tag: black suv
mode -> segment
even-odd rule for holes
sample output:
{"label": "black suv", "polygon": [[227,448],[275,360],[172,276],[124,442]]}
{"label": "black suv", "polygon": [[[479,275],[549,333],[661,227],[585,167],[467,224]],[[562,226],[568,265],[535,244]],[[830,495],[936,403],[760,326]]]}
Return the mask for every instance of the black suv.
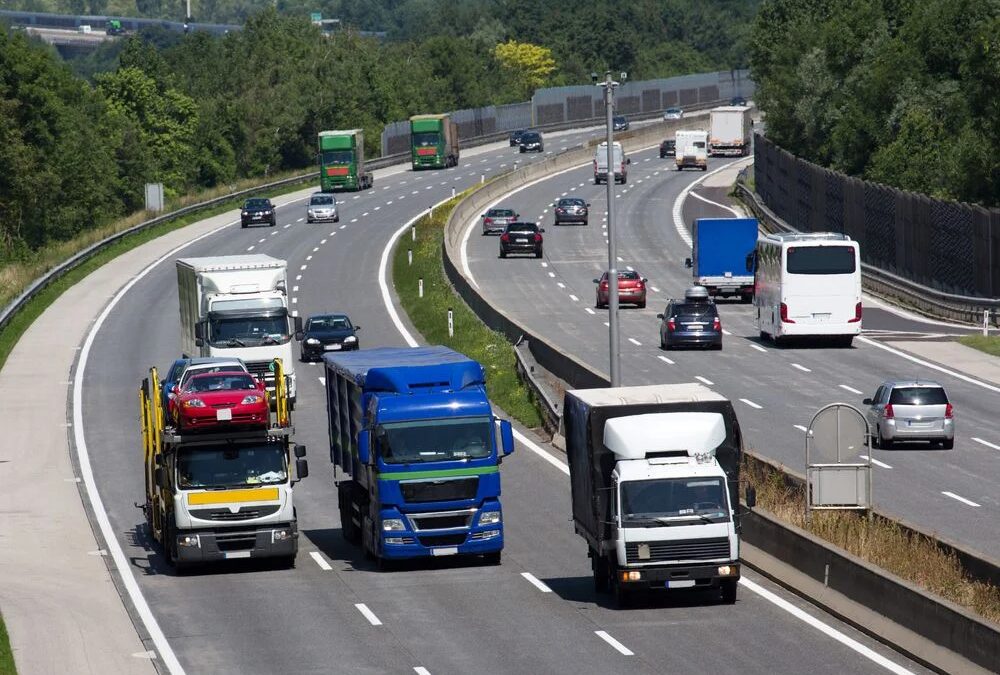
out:
{"label": "black suv", "polygon": [[241,227],[246,228],[252,224],[267,224],[272,227],[276,226],[276,217],[274,207],[268,198],[253,198],[247,200],[244,204],[241,213]]}
{"label": "black suv", "polygon": [[500,237],[499,252],[499,258],[506,258],[509,253],[522,253],[533,254],[537,258],[541,258],[543,254],[543,236],[544,228],[539,228],[534,222],[515,222],[507,225],[504,232]]}
{"label": "black suv", "polygon": [[588,207],[591,205],[580,198],[567,197],[558,199],[553,205],[554,207],[555,224],[558,225],[564,223],[580,223],[584,225],[588,225]]}
{"label": "black suv", "polygon": [[539,132],[527,131],[521,134],[519,141],[519,152],[523,153],[525,152],[532,151],[541,153],[544,149],[544,146],[542,136]]}
{"label": "black suv", "polygon": [[731,98],[730,105],[733,106],[747,106],[747,101],[744,97],[740,96],[736,96]]}
{"label": "black suv", "polygon": [[613,117],[612,126],[614,131],[619,131],[628,130],[630,125],[628,118],[623,115],[618,115]]}
{"label": "black suv", "polygon": [[518,146],[520,142],[521,136],[527,132],[528,130],[520,129],[511,132],[509,136],[509,143],[510,147]]}
{"label": "black suv", "polygon": [[664,158],[668,156],[675,156],[676,140],[672,138],[670,139],[666,139],[660,144],[659,151],[659,157]]}
{"label": "black suv", "polygon": [[660,348],[666,350],[679,345],[697,346],[705,346],[715,349],[722,349],[722,334],[721,322],[716,305],[710,298],[705,287],[696,286],[687,291],[683,300],[671,299],[662,314],[656,314],[660,322]]}

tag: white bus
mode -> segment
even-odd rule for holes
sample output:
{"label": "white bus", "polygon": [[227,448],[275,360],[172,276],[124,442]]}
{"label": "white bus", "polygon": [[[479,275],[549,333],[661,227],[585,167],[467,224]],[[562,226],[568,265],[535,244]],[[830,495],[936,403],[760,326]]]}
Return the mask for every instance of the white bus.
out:
{"label": "white bus", "polygon": [[761,338],[770,338],[776,342],[785,337],[825,337],[835,339],[844,346],[850,346],[854,336],[861,334],[862,325],[861,274],[858,242],[840,233],[812,233],[808,234],[773,234],[760,237],[754,254],[756,263],[754,305],[756,322]]}

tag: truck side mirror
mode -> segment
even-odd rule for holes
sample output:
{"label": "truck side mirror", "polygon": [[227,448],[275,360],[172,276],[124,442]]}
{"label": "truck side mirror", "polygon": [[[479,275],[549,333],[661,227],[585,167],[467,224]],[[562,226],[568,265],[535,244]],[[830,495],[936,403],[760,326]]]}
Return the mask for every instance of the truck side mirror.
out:
{"label": "truck side mirror", "polygon": [[309,476],[308,464],[308,460],[300,458],[296,460],[296,475],[298,480],[301,480]]}
{"label": "truck side mirror", "polygon": [[297,341],[302,341],[304,337],[304,332],[302,331],[296,331],[294,334],[294,339]]}
{"label": "truck side mirror", "polygon": [[294,329],[295,333],[301,333],[303,330],[303,322],[301,316],[294,316],[293,321]]}
{"label": "truck side mirror", "polygon": [[656,316],[657,319],[661,320],[664,318],[664,314],[660,313],[659,312]]}
{"label": "truck side mirror", "polygon": [[510,420],[500,420],[500,433],[502,452],[503,456],[507,456],[513,453],[515,448],[512,426]]}
{"label": "truck side mirror", "polygon": [[156,486],[162,489],[165,489],[169,487],[164,467],[160,466],[156,466],[154,470],[154,482]]}
{"label": "truck side mirror", "polygon": [[296,444],[294,447],[294,453],[296,458],[302,458],[306,456],[306,445]]}
{"label": "truck side mirror", "polygon": [[631,159],[629,158],[626,159],[626,164],[629,165],[631,164]]}
{"label": "truck side mirror", "polygon": [[746,489],[746,495],[745,497],[748,508],[753,509],[756,504],[756,489],[752,486],[748,486]]}
{"label": "truck side mirror", "polygon": [[691,257],[685,258],[685,263],[684,263],[686,268],[690,268],[693,266],[693,262],[691,258],[689,258]]}
{"label": "truck side mirror", "polygon": [[360,463],[366,465],[370,463],[371,457],[371,444],[370,431],[366,430],[361,430],[358,435],[358,458]]}
{"label": "truck side mirror", "polygon": [[200,340],[204,340],[204,322],[197,322],[194,327],[194,331],[196,339]]}
{"label": "truck side mirror", "polygon": [[359,325],[354,325],[354,331],[356,332],[361,330],[361,326]]}

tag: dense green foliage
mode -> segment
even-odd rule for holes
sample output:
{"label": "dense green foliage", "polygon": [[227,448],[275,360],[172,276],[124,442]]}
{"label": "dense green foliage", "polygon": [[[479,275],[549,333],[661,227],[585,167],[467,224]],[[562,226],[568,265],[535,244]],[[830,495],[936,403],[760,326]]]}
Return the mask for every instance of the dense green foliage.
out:
{"label": "dense green foliage", "polygon": [[934,196],[1000,206],[1000,4],[995,0],[764,0],[755,22],[750,47],[750,67],[758,88],[755,99],[767,114],[768,135],[784,148],[807,159],[850,174]]}

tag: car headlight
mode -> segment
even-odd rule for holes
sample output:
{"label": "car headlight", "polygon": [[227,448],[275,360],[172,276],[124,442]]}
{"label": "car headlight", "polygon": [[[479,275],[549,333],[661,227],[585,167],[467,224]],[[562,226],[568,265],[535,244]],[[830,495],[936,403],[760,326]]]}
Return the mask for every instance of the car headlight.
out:
{"label": "car headlight", "polygon": [[319,340],[315,338],[309,338],[304,341],[308,344],[312,345],[316,345],[321,344]]}
{"label": "car headlight", "polygon": [[406,527],[402,519],[396,518],[390,518],[382,520],[382,527],[383,531],[405,531]]}
{"label": "car headlight", "polygon": [[253,404],[262,402],[263,400],[261,396],[255,394],[251,394],[244,397],[241,404]]}
{"label": "car headlight", "polygon": [[241,212],[242,217],[243,216],[245,216],[249,215],[249,212],[244,210],[244,211]]}
{"label": "car headlight", "polygon": [[345,343],[353,343],[357,341],[357,340],[356,336],[351,335],[353,336],[348,336],[342,341]]}
{"label": "car headlight", "polygon": [[201,408],[205,407],[205,403],[200,399],[194,398],[196,399],[190,399],[183,402],[183,407]]}
{"label": "car headlight", "polygon": [[285,540],[290,539],[292,535],[290,529],[276,529],[272,531],[272,543],[274,543]]}
{"label": "car headlight", "polygon": [[200,539],[199,535],[184,535],[179,537],[178,536],[177,545],[183,547],[200,547]]}
{"label": "car headlight", "polygon": [[480,514],[479,521],[479,525],[489,525],[498,524],[502,521],[501,511],[485,511]]}

